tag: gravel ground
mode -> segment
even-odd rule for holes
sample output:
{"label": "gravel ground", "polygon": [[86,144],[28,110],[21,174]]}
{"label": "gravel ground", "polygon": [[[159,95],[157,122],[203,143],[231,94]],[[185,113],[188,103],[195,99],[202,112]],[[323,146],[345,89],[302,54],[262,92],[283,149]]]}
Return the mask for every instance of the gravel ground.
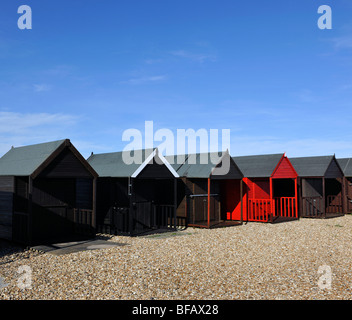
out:
{"label": "gravel ground", "polygon": [[[297,221],[275,224],[250,223],[239,226],[208,230],[190,228],[176,233],[135,238],[116,236],[108,240],[130,244],[126,246],[80,252],[59,256],[31,251],[24,251],[17,248],[0,248],[0,299],[172,299],[224,299],[292,299],[299,300],[324,299],[351,300],[352,276],[351,260],[352,256],[352,215],[342,217],[324,220],[302,219]],[[20,282],[25,273],[19,275],[18,268],[25,265],[30,267],[31,282]],[[328,275],[331,269],[331,282],[322,280]],[[30,288],[18,288],[21,283],[27,285],[31,284]],[[325,266],[325,273],[318,273],[321,266]]]}

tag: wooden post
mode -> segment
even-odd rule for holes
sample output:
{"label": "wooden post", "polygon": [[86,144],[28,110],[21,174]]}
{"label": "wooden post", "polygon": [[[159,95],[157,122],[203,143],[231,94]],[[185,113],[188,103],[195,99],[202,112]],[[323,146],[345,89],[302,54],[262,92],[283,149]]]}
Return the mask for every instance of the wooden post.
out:
{"label": "wooden post", "polygon": [[240,221],[242,225],[243,223],[243,179],[241,179],[240,184],[240,191],[241,207],[241,212]]}
{"label": "wooden post", "polygon": [[342,213],[345,214],[347,213],[347,203],[346,199],[347,201],[346,184],[346,178],[343,176],[341,179],[342,185],[341,183],[342,187],[341,195],[342,197]]}
{"label": "wooden post", "polygon": [[296,177],[295,180],[295,218],[298,218],[298,185],[297,181],[298,177]]}
{"label": "wooden post", "polygon": [[274,212],[275,208],[273,201],[273,186],[272,179],[270,176],[269,180],[270,184],[270,193],[271,207],[271,211],[272,217],[274,216]]}
{"label": "wooden post", "polygon": [[177,230],[177,180],[178,179],[174,178],[174,229]]}
{"label": "wooden post", "polygon": [[208,180],[208,194],[207,198],[208,200],[207,213],[208,217],[208,221],[207,225],[209,229],[210,227],[210,181],[211,181],[209,177]]}
{"label": "wooden post", "polygon": [[33,230],[32,207],[32,202],[33,184],[33,180],[30,175],[28,179],[28,219],[27,223],[28,223],[27,237],[28,241],[28,245],[31,245],[33,241],[33,237],[32,232],[33,234]]}
{"label": "wooden post", "polygon": [[94,178],[93,181],[93,191],[92,208],[92,219],[91,224],[92,222],[92,227],[94,230],[95,233],[96,231],[96,222],[97,218],[96,211],[97,210],[96,205],[97,182],[97,178]]}
{"label": "wooden post", "polygon": [[132,235],[133,233],[133,216],[134,211],[133,204],[133,178],[129,177],[128,180],[128,187],[129,205],[129,234]]}
{"label": "wooden post", "polygon": [[305,211],[307,211],[303,208],[306,208],[306,201],[307,200],[303,199],[303,181],[302,179],[297,177],[297,197],[299,198],[298,202],[299,208],[299,215],[300,217],[305,215]]}
{"label": "wooden post", "polygon": [[[195,197],[193,197],[191,198],[192,202],[192,215],[193,217],[192,222],[194,225],[195,221],[195,206],[196,202]],[[195,193],[195,184],[193,180],[192,182],[192,195],[196,194]]]}
{"label": "wooden post", "polygon": [[322,177],[322,181],[323,195],[323,212],[325,219],[326,217],[326,199],[325,184],[325,177]]}

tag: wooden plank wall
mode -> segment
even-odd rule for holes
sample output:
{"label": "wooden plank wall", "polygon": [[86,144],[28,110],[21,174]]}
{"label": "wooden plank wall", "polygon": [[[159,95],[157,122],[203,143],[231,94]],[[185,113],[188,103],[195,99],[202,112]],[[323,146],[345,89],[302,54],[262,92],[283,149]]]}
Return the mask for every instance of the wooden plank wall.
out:
{"label": "wooden plank wall", "polygon": [[61,178],[70,177],[92,177],[91,175],[83,165],[71,151],[67,148],[56,157],[43,171],[40,175],[42,177],[52,178],[56,178],[61,177]]}
{"label": "wooden plank wall", "polygon": [[13,204],[14,182],[14,177],[10,176],[2,176],[0,179],[0,238],[10,240],[12,240],[12,230],[13,208]]}
{"label": "wooden plank wall", "polygon": [[346,207],[347,213],[352,213],[352,177],[348,178],[346,178],[346,185],[345,183],[346,188],[347,202]]}
{"label": "wooden plank wall", "polygon": [[93,206],[93,179],[85,178],[78,178],[80,179],[76,179],[76,206],[74,207],[81,209],[88,209],[92,210]]}

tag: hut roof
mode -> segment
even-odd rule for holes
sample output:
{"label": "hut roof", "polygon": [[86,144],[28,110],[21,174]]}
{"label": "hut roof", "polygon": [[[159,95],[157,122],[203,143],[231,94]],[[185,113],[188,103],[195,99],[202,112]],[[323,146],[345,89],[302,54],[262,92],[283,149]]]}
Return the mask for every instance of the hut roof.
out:
{"label": "hut roof", "polygon": [[329,156],[321,156],[303,157],[289,158],[292,164],[300,177],[324,177],[326,172],[334,158],[334,154]]}
{"label": "hut roof", "polygon": [[13,147],[5,154],[0,159],[0,176],[35,176],[41,172],[65,147],[69,147],[70,149],[92,175],[97,176],[96,172],[92,169],[78,151],[74,148],[69,139],[64,139],[55,141],[19,147]]}
{"label": "hut roof", "polygon": [[50,155],[62,145],[67,140],[60,140],[56,141],[27,146],[19,147],[13,147],[4,155],[0,159],[0,175],[5,175],[28,176],[32,174],[44,161],[48,159]]}
{"label": "hut roof", "polygon": [[264,155],[241,156],[231,157],[238,166],[242,172],[245,177],[252,178],[267,178],[271,176],[284,154],[268,154]]}
{"label": "hut roof", "polygon": [[121,177],[119,178],[135,177],[150,163],[157,157],[162,162],[158,162],[165,165],[173,175],[178,177],[178,175],[174,169],[161,154],[158,153],[158,148],[152,149],[145,149],[132,151],[128,152],[124,151],[110,153],[96,154],[92,154],[87,160],[90,165],[95,169],[100,177]]}
{"label": "hut roof", "polygon": [[[228,176],[235,179],[240,179],[244,176],[241,171],[233,161],[229,155],[227,151],[223,152],[217,152],[199,153],[177,156],[168,156],[166,157],[173,167],[181,177],[194,178],[208,178],[212,176],[214,177],[217,176],[217,172],[214,170],[220,168],[225,158],[227,158],[230,164],[229,168],[224,170],[224,175]],[[220,170],[218,172],[219,174],[218,178],[221,178],[222,174]]]}
{"label": "hut roof", "polygon": [[338,162],[346,177],[352,177],[352,158],[341,158],[336,160],[338,161]]}

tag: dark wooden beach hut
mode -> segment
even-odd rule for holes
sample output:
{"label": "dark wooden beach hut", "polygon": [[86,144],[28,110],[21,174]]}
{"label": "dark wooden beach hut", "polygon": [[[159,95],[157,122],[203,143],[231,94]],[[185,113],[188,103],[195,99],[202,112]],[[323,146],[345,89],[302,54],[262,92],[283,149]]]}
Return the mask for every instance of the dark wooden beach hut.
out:
{"label": "dark wooden beach hut", "polygon": [[[87,160],[94,169],[98,172],[99,176],[97,183],[97,228],[99,232],[113,234],[137,235],[148,232],[159,232],[165,230],[176,229],[177,223],[176,213],[177,201],[177,182],[178,174],[162,155],[155,149],[127,151],[99,154],[92,154]],[[130,163],[123,157],[128,153],[134,160]],[[140,153],[136,158],[134,153]]]}
{"label": "dark wooden beach hut", "polygon": [[345,178],[344,179],[344,188],[345,192],[344,193],[345,213],[352,213],[352,158],[340,158],[342,159],[337,159],[340,166],[344,173]]}
{"label": "dark wooden beach hut", "polygon": [[55,241],[76,239],[77,237],[94,235],[95,229],[95,206],[94,191],[97,174],[72,144],[69,139],[21,147],[11,148],[0,160],[0,238],[28,245]]}
{"label": "dark wooden beach hut", "polygon": [[[270,222],[294,219],[298,219],[298,213],[297,174],[286,154],[269,154],[265,155],[241,156],[232,158],[244,175],[244,191],[243,193],[244,221],[265,222]],[[238,210],[232,213],[234,219],[240,220]]]}
{"label": "dark wooden beach hut", "polygon": [[235,210],[242,211],[242,173],[226,151],[222,153],[203,153],[183,155],[183,161],[177,161],[177,156],[175,156],[173,161],[170,161],[179,175],[180,179],[183,183],[183,194],[179,198],[177,216],[187,218],[187,225],[193,227],[199,227],[208,228],[235,225],[240,223],[237,221],[232,221],[231,213]]}
{"label": "dark wooden beach hut", "polygon": [[299,189],[300,217],[317,218],[328,218],[343,215],[345,211],[343,202],[344,186],[344,174],[339,164],[334,155],[329,156],[323,156],[303,157],[291,158],[291,161],[299,176]]}

